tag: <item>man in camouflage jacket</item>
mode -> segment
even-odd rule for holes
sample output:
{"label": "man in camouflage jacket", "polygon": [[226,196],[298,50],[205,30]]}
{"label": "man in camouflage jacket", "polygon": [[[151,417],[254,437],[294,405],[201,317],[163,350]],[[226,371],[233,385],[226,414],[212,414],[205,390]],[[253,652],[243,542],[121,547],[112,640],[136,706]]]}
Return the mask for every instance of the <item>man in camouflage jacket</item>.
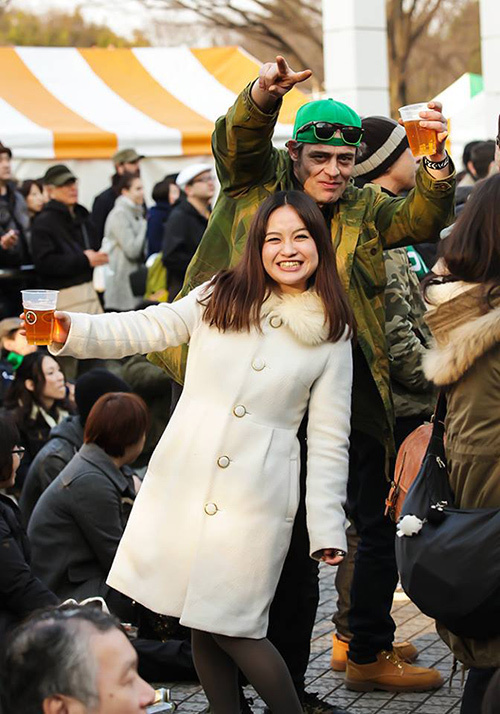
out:
{"label": "man in camouflage jacket", "polygon": [[422,366],[422,358],[431,345],[432,337],[424,318],[426,310],[417,276],[411,268],[406,249],[402,248],[388,251],[384,254],[387,282],[385,303],[386,307],[386,330],[389,352],[391,384],[393,393],[396,421],[396,446],[398,447],[408,434],[432,415],[436,399],[435,388],[425,377]]}
{"label": "man in camouflage jacket", "polygon": [[[303,189],[319,204],[329,225],[336,252],[339,272],[357,321],[358,344],[353,351],[354,373],[352,427],[348,499],[350,512],[361,538],[353,585],[350,625],[352,632],[346,683],[352,689],[387,688],[402,690],[440,686],[442,680],[432,671],[401,664],[391,654],[395,626],[390,614],[397,573],[394,555],[394,527],[383,515],[387,487],[386,474],[387,457],[393,452],[393,407],[389,381],[389,363],[385,333],[384,291],[386,283],[383,249],[436,240],[440,230],[453,218],[454,170],[444,150],[446,123],[438,103],[431,104],[421,121],[438,135],[438,150],[429,160],[442,163],[418,170],[416,188],[405,199],[389,197],[372,185],[358,190],[349,179],[354,168],[355,146],[346,144],[337,130],[331,141],[301,143],[299,115],[305,107],[298,111],[293,139],[287,145],[287,151],[274,149],[271,142],[283,96],[297,83],[310,77],[310,71],[294,72],[281,57],[263,66],[258,80],[244,89],[225,117],[218,119],[211,142],[222,189],[204,237],[189,267],[181,296],[222,269],[238,263],[254,213],[264,198],[278,190]],[[308,543],[304,517],[302,524],[297,518],[293,541],[271,613],[271,637],[284,656],[301,694],[317,600],[317,581],[314,577],[315,564],[307,556]],[[185,348],[154,355],[153,360],[182,382],[186,352]],[[273,617],[281,617],[281,637],[276,635]],[[344,105],[352,114],[352,123],[361,125],[359,117]],[[294,609],[285,604],[293,592]],[[293,642],[294,629],[301,632]]]}

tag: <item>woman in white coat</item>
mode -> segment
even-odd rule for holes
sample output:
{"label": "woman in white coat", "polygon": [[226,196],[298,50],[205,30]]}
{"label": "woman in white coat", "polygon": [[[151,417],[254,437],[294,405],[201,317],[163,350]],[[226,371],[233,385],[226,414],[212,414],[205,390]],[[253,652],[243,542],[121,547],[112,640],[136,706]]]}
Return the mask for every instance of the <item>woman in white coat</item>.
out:
{"label": "woman in white coat", "polygon": [[144,200],[144,192],[141,177],[125,173],[120,179],[117,185],[118,197],[106,221],[102,250],[109,255],[109,263],[104,270],[105,280],[104,304],[107,310],[125,311],[134,309],[138,302],[138,298],[133,295],[129,277],[144,262],[147,221],[144,216],[143,204]]}
{"label": "woman in white coat", "polygon": [[195,665],[214,714],[239,713],[238,666],[275,714],[298,714],[303,711],[284,661],[266,637],[269,610],[288,548],[299,500],[299,445],[296,434],[305,412],[309,409],[306,501],[311,557],[336,565],[342,560],[346,547],[343,504],[346,492],[352,373],[350,337],[353,331],[353,318],[337,274],[333,247],[320,210],[303,192],[279,192],[264,202],[255,216],[239,266],[219,274],[181,300],[129,314],[83,315],[57,312],[64,343],[51,345],[52,353],[88,357],[120,357],[190,342],[185,385],[181,398],[151,461],[107,581],[111,586],[157,612],[174,615],[192,629]]}

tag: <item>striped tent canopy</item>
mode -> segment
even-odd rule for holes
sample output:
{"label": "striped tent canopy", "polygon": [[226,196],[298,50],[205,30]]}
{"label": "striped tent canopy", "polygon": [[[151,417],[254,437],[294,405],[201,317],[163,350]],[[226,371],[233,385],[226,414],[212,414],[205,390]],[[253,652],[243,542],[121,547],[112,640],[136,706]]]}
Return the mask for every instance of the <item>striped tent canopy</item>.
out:
{"label": "striped tent canopy", "polygon": [[[0,53],[0,140],[12,149],[17,159],[108,159],[117,149],[132,146],[147,157],[168,157],[210,154],[210,138],[215,120],[226,112],[242,88],[258,75],[260,63],[237,46],[202,49],[171,48],[99,49],[14,47],[2,47]],[[295,89],[285,96],[275,137],[279,144],[291,136],[291,126],[297,109],[308,100],[306,95]]]}

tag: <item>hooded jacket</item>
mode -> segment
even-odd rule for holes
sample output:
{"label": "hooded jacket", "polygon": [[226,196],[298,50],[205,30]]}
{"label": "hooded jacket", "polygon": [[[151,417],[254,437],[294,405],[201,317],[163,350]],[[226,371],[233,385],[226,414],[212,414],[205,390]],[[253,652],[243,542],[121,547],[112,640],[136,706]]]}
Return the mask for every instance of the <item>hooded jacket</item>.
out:
{"label": "hooded jacket", "polygon": [[75,204],[73,214],[67,206],[58,201],[50,200],[35,221],[32,230],[33,258],[37,273],[44,287],[48,289],[63,289],[91,281],[93,272],[84,250],[97,248],[89,213],[83,206]]}
{"label": "hooded jacket", "polygon": [[[426,294],[431,307],[427,319],[435,339],[435,345],[424,359],[425,375],[438,386],[446,389],[447,399],[446,434],[446,453],[450,483],[455,496],[456,505],[460,508],[500,508],[500,345],[500,298],[491,297],[489,303],[485,301],[482,286],[463,283],[444,283],[430,288]],[[482,667],[500,667],[500,637],[483,640],[460,638],[438,625],[438,632],[457,658],[467,666]]]}

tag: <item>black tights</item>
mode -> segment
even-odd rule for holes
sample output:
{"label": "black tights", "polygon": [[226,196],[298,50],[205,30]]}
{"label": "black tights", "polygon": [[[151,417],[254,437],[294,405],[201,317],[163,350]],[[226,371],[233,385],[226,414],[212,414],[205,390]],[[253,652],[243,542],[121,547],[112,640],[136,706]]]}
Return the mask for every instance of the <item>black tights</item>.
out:
{"label": "black tights", "polygon": [[242,672],[274,714],[302,714],[302,708],[289,672],[283,658],[269,640],[231,637],[192,629],[193,660],[200,680],[210,704],[211,710],[214,714],[240,714],[240,701],[238,681],[238,668]]}

